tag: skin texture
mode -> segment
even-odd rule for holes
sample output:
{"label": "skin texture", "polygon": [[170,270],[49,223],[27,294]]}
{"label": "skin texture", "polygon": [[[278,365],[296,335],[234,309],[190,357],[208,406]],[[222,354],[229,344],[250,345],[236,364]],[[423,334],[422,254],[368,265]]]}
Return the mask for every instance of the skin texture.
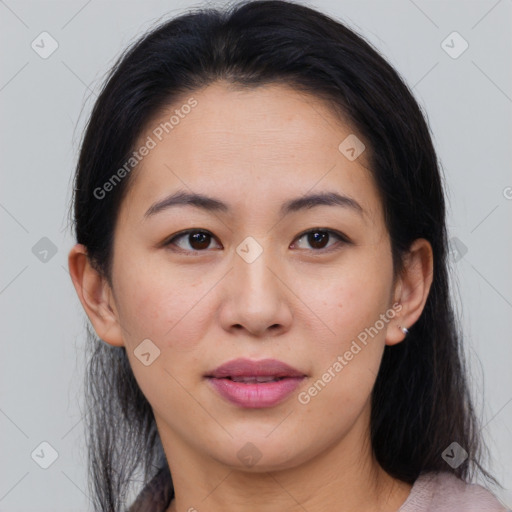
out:
{"label": "skin texture", "polygon": [[[84,247],[78,244],[69,253],[69,269],[79,297],[99,337],[109,344],[126,347],[134,375],[152,407],[174,481],[176,496],[168,511],[206,510],[210,512],[397,511],[412,487],[387,475],[372,457],[369,432],[370,397],[385,346],[408,341],[399,326],[411,327],[421,314],[432,282],[432,246],[420,238],[412,244],[403,274],[394,282],[390,239],[384,223],[382,205],[367,166],[366,151],[352,162],[337,149],[340,143],[355,131],[335,118],[321,100],[279,84],[239,91],[223,81],[191,94],[199,104],[136,166],[133,185],[123,202],[115,231],[112,288],[91,266]],[[237,356],[251,359],[278,358],[308,375],[296,392],[272,408],[244,409],[228,402],[210,388],[203,375]],[[402,308],[307,405],[299,402],[297,394],[311,387],[350,347],[357,335],[374,324],[398,302]],[[173,207],[145,220],[144,214],[151,205],[179,189],[212,196],[230,204],[231,212],[206,212],[192,206]],[[278,212],[282,202],[321,190],[353,197],[364,209],[364,215],[340,206],[317,206],[283,216]],[[148,337],[161,352],[150,366],[143,365],[133,352]],[[342,243],[335,236],[317,245],[302,232],[314,228],[338,230],[351,241]],[[235,250],[249,235],[257,241],[263,252],[249,264]],[[213,235],[201,244],[184,235],[172,245],[162,245],[173,235],[190,227],[208,231]],[[262,456],[256,464],[249,468],[236,453],[250,441]],[[142,144],[160,122],[168,120],[177,104],[154,118],[140,138]]]}

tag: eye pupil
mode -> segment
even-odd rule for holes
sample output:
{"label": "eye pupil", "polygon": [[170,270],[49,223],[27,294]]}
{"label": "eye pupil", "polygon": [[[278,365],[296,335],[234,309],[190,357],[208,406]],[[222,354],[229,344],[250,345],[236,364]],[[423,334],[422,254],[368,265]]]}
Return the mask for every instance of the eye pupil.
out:
{"label": "eye pupil", "polygon": [[[209,236],[207,233],[197,232],[189,235],[189,239],[191,247],[198,250],[207,248],[209,244]],[[199,245],[194,245],[197,244]]]}
{"label": "eye pupil", "polygon": [[325,247],[326,244],[322,242],[327,242],[329,235],[327,232],[323,231],[314,231],[308,234],[308,242],[312,247],[317,248],[321,248]]}

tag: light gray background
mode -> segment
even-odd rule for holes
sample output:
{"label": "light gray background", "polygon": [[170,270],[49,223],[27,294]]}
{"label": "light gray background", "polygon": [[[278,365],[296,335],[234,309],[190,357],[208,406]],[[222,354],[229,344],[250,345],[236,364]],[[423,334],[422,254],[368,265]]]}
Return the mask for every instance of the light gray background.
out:
{"label": "light gray background", "polygon": [[[123,48],[162,17],[167,18],[196,3],[184,1],[0,1],[0,34],[2,53],[0,98],[2,132],[1,159],[0,219],[2,230],[0,289],[2,356],[0,360],[0,418],[1,438],[0,511],[88,511],[81,399],[86,318],[67,272],[67,254],[73,243],[66,218],[79,139],[102,79]],[[512,504],[512,347],[511,226],[512,214],[511,131],[512,89],[511,82],[512,0],[448,1],[406,0],[379,2],[317,0],[309,4],[344,20],[376,46],[407,81],[428,116],[436,147],[445,171],[448,199],[450,236],[458,238],[453,251],[453,281],[456,304],[462,319],[476,400],[485,436],[492,452],[491,468],[507,490],[494,492],[511,508]],[[48,59],[42,59],[30,46],[43,30],[49,32],[60,46]],[[455,30],[469,43],[469,48],[455,60],[446,53],[440,43]],[[45,440],[58,452],[58,457],[48,469],[41,469],[30,454]],[[57,253],[43,262],[31,250],[45,236],[56,246]]]}

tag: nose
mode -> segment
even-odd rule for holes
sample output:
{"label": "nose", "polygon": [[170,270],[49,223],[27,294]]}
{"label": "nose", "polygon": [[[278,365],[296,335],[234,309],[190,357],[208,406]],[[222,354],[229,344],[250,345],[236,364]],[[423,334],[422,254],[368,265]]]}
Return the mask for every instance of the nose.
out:
{"label": "nose", "polygon": [[235,253],[232,270],[227,276],[220,315],[220,320],[224,329],[231,332],[244,330],[254,336],[261,337],[267,337],[281,334],[289,329],[292,321],[292,312],[290,300],[294,295],[289,288],[283,265],[279,263],[277,259],[272,257],[270,250],[264,250],[254,261],[249,262]]}

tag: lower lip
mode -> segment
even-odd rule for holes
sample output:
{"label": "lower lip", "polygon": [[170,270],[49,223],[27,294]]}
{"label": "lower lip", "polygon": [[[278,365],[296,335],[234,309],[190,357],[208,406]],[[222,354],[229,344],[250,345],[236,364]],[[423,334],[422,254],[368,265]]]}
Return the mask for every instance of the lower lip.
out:
{"label": "lower lip", "polygon": [[258,408],[271,407],[277,405],[294,391],[305,377],[289,377],[278,381],[263,383],[254,383],[248,384],[241,382],[236,382],[226,378],[208,378],[208,380],[217,392],[227,400],[236,405],[247,408]]}

